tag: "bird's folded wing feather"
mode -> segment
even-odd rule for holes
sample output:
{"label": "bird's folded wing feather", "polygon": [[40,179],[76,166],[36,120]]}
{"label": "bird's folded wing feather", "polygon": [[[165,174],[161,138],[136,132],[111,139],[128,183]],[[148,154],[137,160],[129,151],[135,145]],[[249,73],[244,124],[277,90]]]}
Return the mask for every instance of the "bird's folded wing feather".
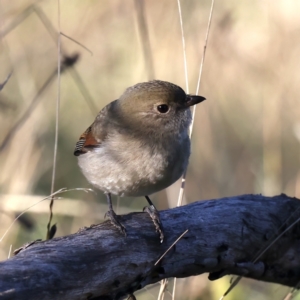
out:
{"label": "bird's folded wing feather", "polygon": [[92,124],[80,137],[75,147],[74,154],[76,156],[78,156],[87,152],[91,150],[91,149],[99,146],[99,144],[94,137],[92,133]]}
{"label": "bird's folded wing feather", "polygon": [[89,127],[87,129],[80,137],[75,147],[74,154],[76,156],[87,153],[87,152],[92,150],[95,148],[100,147],[102,142],[103,142],[107,135],[109,124],[108,120],[109,118],[109,113],[112,102],[110,104],[103,108],[100,112],[96,118],[95,122]]}

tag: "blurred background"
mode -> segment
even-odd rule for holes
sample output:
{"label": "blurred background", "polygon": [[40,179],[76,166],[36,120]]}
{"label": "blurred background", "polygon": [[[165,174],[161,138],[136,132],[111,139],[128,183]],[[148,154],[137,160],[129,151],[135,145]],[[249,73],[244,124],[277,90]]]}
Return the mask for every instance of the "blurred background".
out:
{"label": "blurred background", "polygon": [[[209,99],[197,107],[192,142],[192,154],[188,171],[184,203],[249,193],[260,193],[270,196],[282,193],[300,198],[300,76],[299,69],[300,35],[299,1],[285,0],[270,1],[262,0],[216,1],[199,93]],[[61,75],[60,107],[57,166],[54,190],[91,187],[80,172],[73,150],[79,136],[90,125],[101,108],[119,97],[128,86],[154,78],[173,82],[186,90],[181,35],[177,1],[138,1],[107,0],[97,1],[63,0],[60,9],[61,32],[87,47],[92,53],[64,36],[61,37],[63,59],[68,58],[69,66],[64,69]],[[57,92],[57,48],[58,16],[57,1],[0,0],[0,84],[13,72],[0,94],[0,238],[18,214],[50,194],[53,162]],[[101,192],[70,191],[55,202],[53,223],[58,225],[56,237],[73,233],[81,227],[102,221],[107,208],[105,199]],[[181,3],[185,37],[190,93],[195,93],[207,26],[211,1],[188,0]],[[16,222],[0,243],[0,260],[9,257],[10,248],[15,249],[30,241],[45,237],[49,214],[49,201],[46,200],[33,207]],[[200,276],[177,280],[177,299],[218,299],[229,286],[230,276],[209,283],[206,273]],[[288,291],[286,287],[243,279],[227,299],[282,299]],[[180,181],[167,190],[152,196],[158,210],[176,206]],[[144,199],[113,198],[117,213],[140,211],[146,204]],[[136,293],[139,299],[157,299],[159,283]],[[172,299],[167,291],[164,299]],[[168,289],[172,293],[172,279]]]}

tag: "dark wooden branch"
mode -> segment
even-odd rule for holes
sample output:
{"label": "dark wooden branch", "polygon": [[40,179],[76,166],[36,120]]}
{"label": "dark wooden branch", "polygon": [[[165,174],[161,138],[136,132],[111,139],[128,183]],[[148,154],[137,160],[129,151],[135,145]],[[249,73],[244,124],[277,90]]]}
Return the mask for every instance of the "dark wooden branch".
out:
{"label": "dark wooden branch", "polygon": [[[228,274],[241,275],[259,280],[278,283],[289,286],[296,286],[300,278],[300,228],[298,223],[287,231],[289,226],[300,217],[300,200],[282,195],[270,198],[259,195],[244,195],[235,197],[197,202],[178,208],[162,211],[161,216],[165,231],[165,241],[161,244],[147,213],[133,213],[120,217],[128,233],[126,238],[107,222],[84,229],[75,234],[47,241],[35,243],[18,253],[15,257],[0,263],[0,299],[120,299],[147,285],[168,277],[184,277],[209,272],[209,279],[214,280]],[[189,230],[169,253],[156,265],[154,264],[166,250],[187,228]],[[284,233],[259,259],[255,259],[260,251],[270,244],[271,239]]]}

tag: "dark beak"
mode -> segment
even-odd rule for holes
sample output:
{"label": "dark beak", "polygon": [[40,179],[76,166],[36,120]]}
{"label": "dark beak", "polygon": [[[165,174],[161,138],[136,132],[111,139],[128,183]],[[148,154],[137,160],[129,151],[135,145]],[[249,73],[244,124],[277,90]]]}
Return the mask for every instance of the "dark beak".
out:
{"label": "dark beak", "polygon": [[186,106],[188,106],[189,107],[199,103],[207,99],[201,96],[193,95],[187,95],[186,100]]}

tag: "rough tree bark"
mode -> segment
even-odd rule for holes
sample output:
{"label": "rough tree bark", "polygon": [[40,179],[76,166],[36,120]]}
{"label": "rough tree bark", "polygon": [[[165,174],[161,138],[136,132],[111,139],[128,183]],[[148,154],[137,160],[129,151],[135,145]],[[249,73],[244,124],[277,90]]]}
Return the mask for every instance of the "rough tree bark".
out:
{"label": "rough tree bark", "polygon": [[[127,238],[123,236],[108,222],[82,229],[77,233],[47,241],[34,243],[12,258],[0,263],[0,299],[120,299],[147,285],[169,277],[185,277],[208,272],[211,280],[217,279],[227,274],[241,275],[259,280],[278,283],[289,286],[296,286],[300,278],[300,227],[296,221],[300,216],[300,200],[282,195],[270,198],[259,195],[244,195],[235,197],[196,202],[182,207],[162,211],[161,215],[166,237],[161,245],[149,216],[145,213],[133,213],[122,216],[121,220],[127,229]],[[166,255],[155,265],[157,261],[174,241],[187,229],[189,230]],[[283,234],[258,260],[257,255],[270,244],[271,239]],[[294,221],[296,225],[288,228]]]}

